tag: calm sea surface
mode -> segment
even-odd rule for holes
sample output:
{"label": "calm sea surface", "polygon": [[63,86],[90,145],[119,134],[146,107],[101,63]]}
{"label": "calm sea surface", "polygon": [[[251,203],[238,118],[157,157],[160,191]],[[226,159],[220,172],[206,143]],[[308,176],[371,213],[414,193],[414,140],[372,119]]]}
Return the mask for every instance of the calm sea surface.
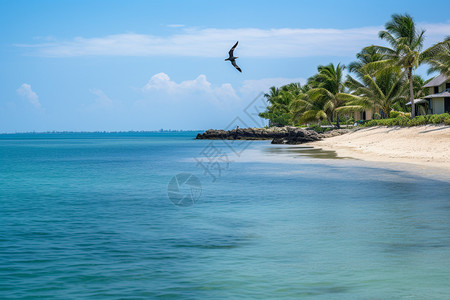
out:
{"label": "calm sea surface", "polygon": [[[450,187],[449,181],[428,179],[400,171],[378,168],[348,159],[336,160],[334,153],[289,146],[275,146],[266,141],[257,141],[250,144],[225,144],[221,141],[194,140],[195,132],[180,133],[66,134],[28,134],[0,135],[0,299],[285,299],[448,299],[450,292]],[[173,196],[187,195],[176,206],[168,197],[168,182]],[[174,176],[181,173],[194,175],[184,184],[187,175]]]}

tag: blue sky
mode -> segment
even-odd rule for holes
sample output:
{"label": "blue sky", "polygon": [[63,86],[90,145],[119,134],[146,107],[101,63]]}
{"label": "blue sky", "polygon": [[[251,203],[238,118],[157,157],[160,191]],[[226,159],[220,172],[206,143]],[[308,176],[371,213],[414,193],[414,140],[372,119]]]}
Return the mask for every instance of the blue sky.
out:
{"label": "blue sky", "polygon": [[[431,6],[422,1],[216,1],[12,1],[0,0],[0,132],[47,131],[98,131],[224,128],[236,117],[242,117],[244,108],[261,92],[265,92],[271,86],[296,81],[302,82],[315,73],[317,66],[332,62],[347,64],[355,59],[355,54],[363,47],[372,44],[383,44],[376,36],[393,13],[410,13],[419,27],[427,30],[426,47],[450,35],[449,5],[447,1],[433,1]],[[243,73],[238,72],[223,58],[237,39],[240,43],[235,53]],[[416,72],[426,78],[426,68],[422,67]]]}

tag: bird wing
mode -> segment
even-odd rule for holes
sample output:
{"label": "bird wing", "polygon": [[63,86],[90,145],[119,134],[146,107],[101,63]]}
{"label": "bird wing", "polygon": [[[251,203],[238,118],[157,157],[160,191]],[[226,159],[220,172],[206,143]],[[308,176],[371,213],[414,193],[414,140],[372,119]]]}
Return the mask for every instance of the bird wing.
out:
{"label": "bird wing", "polygon": [[232,63],[232,64],[239,72],[243,72],[242,71],[239,66],[238,66],[234,60],[230,62]]}
{"label": "bird wing", "polygon": [[237,47],[238,43],[238,41],[237,41],[234,46],[230,49],[229,54],[230,57],[233,57],[233,52],[236,47]]}

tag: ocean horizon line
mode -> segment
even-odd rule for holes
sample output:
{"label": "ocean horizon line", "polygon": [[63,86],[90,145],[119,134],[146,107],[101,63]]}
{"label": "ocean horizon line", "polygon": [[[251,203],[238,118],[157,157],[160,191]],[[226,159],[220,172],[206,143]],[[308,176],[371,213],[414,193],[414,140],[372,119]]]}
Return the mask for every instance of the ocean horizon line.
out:
{"label": "ocean horizon line", "polygon": [[32,131],[10,132],[0,132],[0,135],[4,135],[25,134],[81,134],[81,133],[85,134],[108,133],[106,134],[125,133],[154,133],[177,132],[203,132],[208,129],[197,129],[199,130],[189,129],[161,129],[159,130],[135,130],[113,131]]}

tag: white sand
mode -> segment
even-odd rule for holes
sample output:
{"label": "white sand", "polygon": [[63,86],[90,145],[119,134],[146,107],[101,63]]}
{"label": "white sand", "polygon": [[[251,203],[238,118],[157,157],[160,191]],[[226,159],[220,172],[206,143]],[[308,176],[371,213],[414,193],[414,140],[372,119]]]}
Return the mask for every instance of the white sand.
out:
{"label": "white sand", "polygon": [[307,144],[326,150],[335,150],[339,156],[350,157],[368,161],[410,163],[450,171],[450,126],[436,125],[427,125],[407,128],[393,127],[374,127],[366,128],[353,132],[339,136],[324,139],[323,141],[314,142]]}

